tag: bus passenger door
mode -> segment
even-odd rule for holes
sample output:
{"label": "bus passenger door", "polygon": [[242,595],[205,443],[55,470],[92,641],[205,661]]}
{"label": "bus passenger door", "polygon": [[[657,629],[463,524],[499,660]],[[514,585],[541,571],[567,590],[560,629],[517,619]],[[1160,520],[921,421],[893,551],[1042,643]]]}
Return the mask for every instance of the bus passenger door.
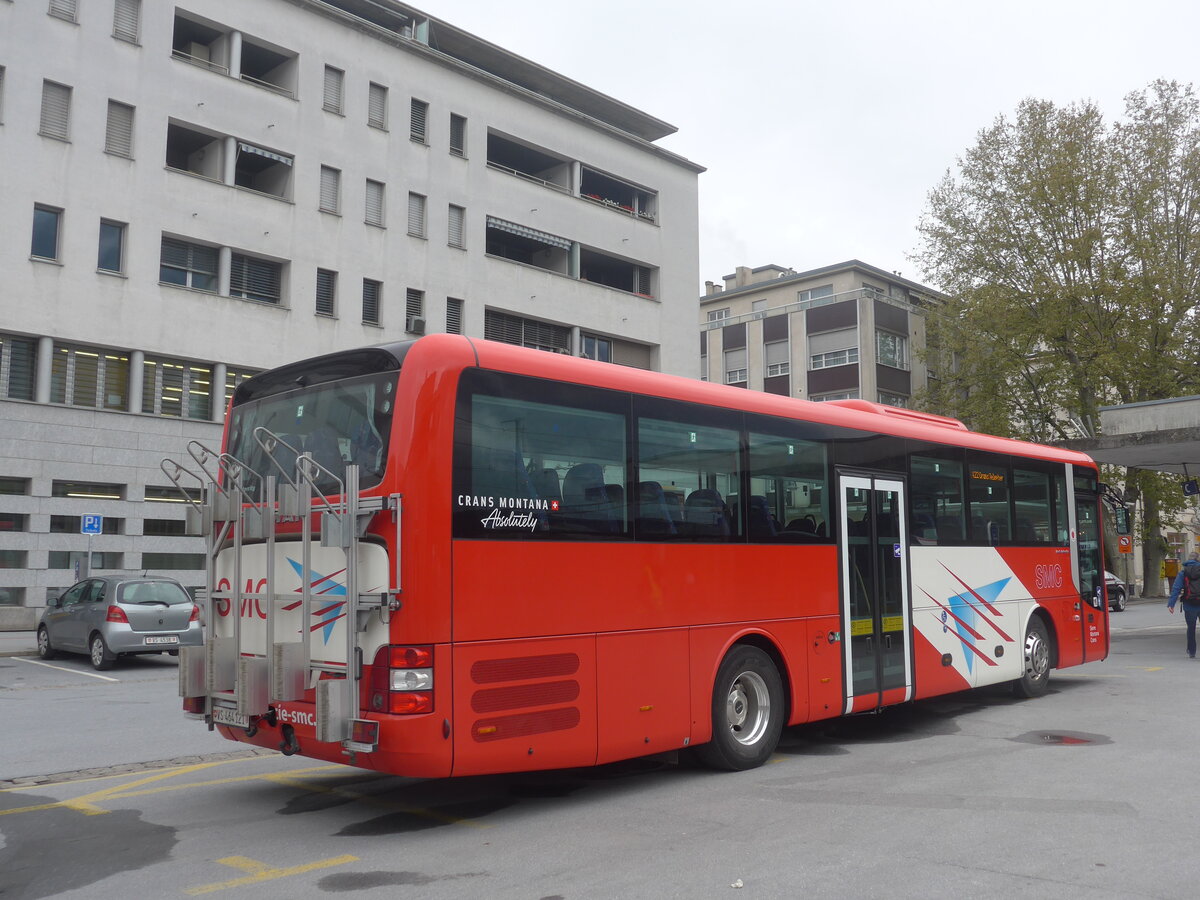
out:
{"label": "bus passenger door", "polygon": [[908,587],[908,547],[905,517],[904,482],[891,478],[856,475],[840,475],[841,509],[839,549],[842,583],[843,647],[846,693],[845,713],[864,712],[912,698],[912,657]]}
{"label": "bus passenger door", "polygon": [[1103,592],[1104,575],[1101,565],[1102,527],[1098,500],[1094,494],[1077,491],[1074,501],[1077,529],[1077,554],[1079,577],[1078,583],[1079,593],[1077,607],[1081,631],[1082,653],[1079,662],[1105,658],[1107,654],[1108,611]]}

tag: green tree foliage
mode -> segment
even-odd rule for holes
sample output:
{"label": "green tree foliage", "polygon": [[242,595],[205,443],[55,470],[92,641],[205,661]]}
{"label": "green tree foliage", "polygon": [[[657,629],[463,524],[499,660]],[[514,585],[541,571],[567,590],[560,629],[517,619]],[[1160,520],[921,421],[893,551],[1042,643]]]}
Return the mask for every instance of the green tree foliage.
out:
{"label": "green tree foliage", "polygon": [[959,416],[977,429],[1037,440],[1074,437],[1070,418],[1095,434],[1098,406],[1158,399],[1200,391],[1200,341],[1183,339],[1193,328],[1200,291],[1200,105],[1190,85],[1159,81],[1127,97],[1124,120],[1109,124],[1090,101],[1062,106],[1032,98],[1021,103],[1012,119],[999,116],[930,193],[920,228],[922,243],[917,258],[927,278],[951,297],[930,319],[931,344],[939,356],[937,385],[924,400],[928,408]]}
{"label": "green tree foliage", "polygon": [[[1072,422],[1096,435],[1100,405],[1156,400],[1200,392],[1200,341],[1196,326],[1200,287],[1200,105],[1191,85],[1160,81],[1127,96],[1123,119],[1109,124],[1091,101],[1062,106],[1032,98],[1021,103],[1011,119],[1000,115],[929,194],[917,259],[927,279],[950,296],[929,318],[931,364],[941,377],[922,400],[927,409],[960,417],[979,430],[1044,442],[1079,436]],[[1129,471],[1126,484],[1143,498],[1141,530],[1147,571],[1156,571],[1161,549],[1149,538],[1175,519],[1183,506],[1178,488],[1158,473]]]}

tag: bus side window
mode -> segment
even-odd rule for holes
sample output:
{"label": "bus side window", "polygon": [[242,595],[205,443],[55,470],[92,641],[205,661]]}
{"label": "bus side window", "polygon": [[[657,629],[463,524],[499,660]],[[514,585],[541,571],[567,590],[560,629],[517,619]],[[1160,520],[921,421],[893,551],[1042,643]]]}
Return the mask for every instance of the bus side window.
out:
{"label": "bus side window", "polygon": [[752,543],[814,543],[827,541],[825,524],[829,516],[823,501],[830,495],[827,489],[827,449],[824,444],[788,436],[749,431],[750,485],[748,536]]}
{"label": "bus side window", "polygon": [[963,495],[963,464],[955,459],[936,457],[913,456],[911,460],[910,491],[912,505],[913,537],[920,543],[944,545],[949,544],[962,544],[966,538]]}

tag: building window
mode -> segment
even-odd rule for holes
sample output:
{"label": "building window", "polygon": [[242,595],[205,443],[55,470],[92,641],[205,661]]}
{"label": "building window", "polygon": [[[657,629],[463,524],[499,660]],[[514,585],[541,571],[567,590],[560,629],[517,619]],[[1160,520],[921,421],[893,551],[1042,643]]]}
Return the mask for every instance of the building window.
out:
{"label": "building window", "polygon": [[810,369],[820,369],[857,363],[859,359],[859,351],[857,347],[823,353],[813,354],[811,360]]}
{"label": "building window", "polygon": [[766,377],[772,377],[790,374],[790,344],[786,341],[777,341],[764,344],[764,360],[766,367]]}
{"label": "building window", "polygon": [[707,322],[718,322],[730,318],[731,312],[730,308],[722,308],[724,309],[710,310],[707,314]]}
{"label": "building window", "polygon": [[163,502],[172,503],[199,502],[201,498],[201,491],[197,488],[187,488],[181,489],[175,486],[166,487],[147,485],[144,489],[143,495],[145,502]]}
{"label": "building window", "polygon": [[613,344],[611,340],[594,335],[584,334],[582,338],[582,345],[581,350],[584,358],[603,362],[612,362],[612,354]]}
{"label": "building window", "polygon": [[446,331],[450,334],[462,334],[462,320],[464,301],[458,298],[447,298]]}
{"label": "building window", "polygon": [[884,365],[899,369],[908,369],[907,351],[908,340],[905,336],[889,332],[876,330],[876,351],[878,364]]}
{"label": "building window", "polygon": [[341,173],[338,169],[322,165],[320,171],[320,184],[319,207],[321,211],[336,214],[340,212],[340,181]]}
{"label": "building window", "polygon": [[449,151],[453,155],[465,158],[466,138],[466,127],[467,121],[465,117],[451,113],[450,118],[450,130]]}
{"label": "building window", "polygon": [[154,519],[148,518],[143,520],[143,536],[186,536],[186,522],[182,519]]}
{"label": "building window", "polygon": [[35,205],[34,212],[31,249],[31,254],[34,258],[58,261],[59,255],[60,229],[63,211],[49,206]]}
{"label": "building window", "polygon": [[51,360],[50,401],[73,406],[119,410],[127,409],[129,393],[129,358],[117,352],[55,344]]}
{"label": "building window", "polygon": [[834,295],[833,285],[825,285],[814,288],[798,291],[798,301],[801,303],[809,303],[826,298],[832,298]]}
{"label": "building window", "polygon": [[[0,334],[0,396],[18,400],[34,400],[38,342],[34,339],[17,337],[10,335]],[[4,486],[5,479],[0,478],[0,494],[7,493]]]}
{"label": "building window", "polygon": [[233,252],[231,256],[230,285],[229,296],[238,298],[249,299],[272,304],[279,304],[281,299],[282,267],[280,263]]}
{"label": "building window", "polygon": [[417,99],[412,99],[410,109],[410,139],[424,145],[427,140],[427,133],[426,128],[428,108],[428,103]]}
{"label": "building window", "polygon": [[[68,515],[51,515],[49,533],[64,534],[81,534],[81,517]],[[108,535],[115,535],[123,533],[124,520],[118,517],[104,516],[102,523],[102,533]]]}
{"label": "building window", "polygon": [[124,500],[125,485],[114,483],[96,483],[76,481],[65,481],[54,480],[51,487],[51,496],[58,498],[107,499]]}
{"label": "building window", "polygon": [[291,176],[294,160],[291,156],[239,141],[237,145],[237,154],[235,164],[234,182],[236,186],[285,199],[289,198],[291,183]]}
{"label": "building window", "polygon": [[25,496],[29,494],[30,486],[30,479],[9,477],[0,477],[0,495],[8,495]]}
{"label": "building window", "polygon": [[367,179],[365,194],[365,222],[371,225],[384,226],[385,202],[385,185],[381,182]]}
{"label": "building window", "polygon": [[406,290],[406,331],[415,334],[423,334],[425,330],[424,305],[424,291],[410,288]]}
{"label": "building window", "polygon": [[369,85],[368,102],[368,126],[387,131],[387,110],[388,88],[372,81]]}
{"label": "building window", "polygon": [[316,282],[316,315],[334,317],[335,312],[337,277],[337,272],[318,268]]}
{"label": "building window", "polygon": [[65,141],[69,139],[70,106],[72,87],[45,80],[43,86],[41,105],[39,135]]}
{"label": "building window", "polygon": [[824,402],[840,400],[844,400],[859,399],[859,393],[856,389],[855,391],[850,391],[831,393],[811,396],[809,399],[816,402]]}
{"label": "building window", "polygon": [[143,552],[140,568],[144,570],[168,571],[197,570],[202,570],[207,566],[206,554],[200,553]]}
{"label": "building window", "polygon": [[344,72],[334,67],[326,65],[324,71],[323,98],[323,109],[341,116],[343,109]]}
{"label": "building window", "polygon": [[100,220],[97,268],[102,271],[120,273],[124,272],[124,249],[126,224],[104,219]]}
{"label": "building window", "polygon": [[139,37],[139,32],[141,0],[115,0],[114,9],[113,36],[137,44]]}
{"label": "building window", "polygon": [[106,153],[127,158],[132,158],[132,147],[134,107],[109,99],[104,149]]}
{"label": "building window", "polygon": [[146,359],[144,363],[142,412],[161,416],[201,420],[211,420],[211,410],[212,370],[205,366],[179,361]]}
{"label": "building window", "polygon": [[725,384],[744,384],[748,382],[748,373],[747,352],[745,348],[725,351]]}
{"label": "building window", "polygon": [[887,392],[878,391],[878,402],[885,405],[903,408],[907,408],[909,404],[909,398],[905,396]]}
{"label": "building window", "polygon": [[[23,569],[27,568],[27,551],[21,550],[0,550],[0,569]],[[0,592],[8,589],[0,588]]]}
{"label": "building window", "polygon": [[77,0],[50,0],[49,4],[48,13],[53,16],[72,22],[77,22]]}
{"label": "building window", "polygon": [[163,236],[161,245],[160,258],[160,282],[210,292],[217,291],[218,253],[217,248],[189,243]]}
{"label": "building window", "polygon": [[448,246],[461,249],[465,247],[465,208],[450,203],[448,210]]}
{"label": "building window", "polygon": [[380,325],[380,306],[382,283],[378,281],[363,278],[362,309],[362,320],[364,324]]}
{"label": "building window", "polygon": [[485,310],[484,338],[531,348],[566,354],[570,352],[570,328],[489,310]]}
{"label": "building window", "polygon": [[227,409],[237,387],[243,382],[258,373],[251,371],[239,371],[227,366],[226,371],[226,381],[222,409]]}
{"label": "building window", "polygon": [[426,196],[410,192],[408,196],[408,235],[420,237],[425,237],[426,203]]}
{"label": "building window", "polygon": [[0,513],[0,534],[18,532],[25,532],[27,529],[27,516],[23,514],[7,513]]}

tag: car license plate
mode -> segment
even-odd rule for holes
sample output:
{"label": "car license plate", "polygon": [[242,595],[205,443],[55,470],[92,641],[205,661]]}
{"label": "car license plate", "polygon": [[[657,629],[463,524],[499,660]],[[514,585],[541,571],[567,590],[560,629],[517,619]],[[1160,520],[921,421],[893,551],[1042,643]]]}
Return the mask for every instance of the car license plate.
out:
{"label": "car license plate", "polygon": [[249,728],[249,716],[238,714],[235,709],[221,706],[214,706],[212,710],[212,716],[214,723],[222,724],[234,727],[245,728]]}
{"label": "car license plate", "polygon": [[145,638],[145,642],[147,645],[158,644],[177,644],[179,639],[177,635],[153,635]]}

